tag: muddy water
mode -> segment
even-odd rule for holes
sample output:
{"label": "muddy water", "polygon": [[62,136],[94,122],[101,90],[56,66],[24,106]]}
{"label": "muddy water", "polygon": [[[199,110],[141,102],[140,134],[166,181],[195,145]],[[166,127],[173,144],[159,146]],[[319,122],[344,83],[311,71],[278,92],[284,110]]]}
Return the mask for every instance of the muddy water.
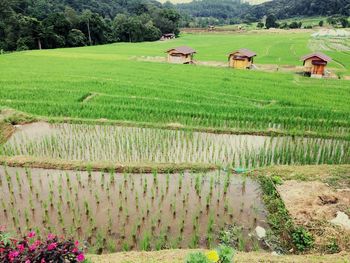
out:
{"label": "muddy water", "polygon": [[[143,128],[110,126],[61,124],[48,124],[43,122],[20,126],[18,130],[0,150],[0,154],[9,155],[20,155],[69,160],[117,162],[122,163],[193,163],[216,164],[242,166],[248,166],[253,163],[261,162],[265,164],[290,164],[295,163],[299,164],[308,163],[320,164],[332,160],[336,163],[344,163],[346,158],[345,154],[349,149],[349,143],[338,141],[306,138],[276,137],[245,135],[231,135]],[[282,159],[287,156],[287,160]]]}
{"label": "muddy water", "polygon": [[[0,212],[0,223],[22,234],[31,229],[39,229],[42,233],[53,232],[61,234],[71,235],[82,240],[86,240],[91,244],[103,244],[104,248],[113,246],[118,250],[128,247],[130,249],[142,249],[144,245],[149,249],[169,248],[208,247],[218,243],[218,232],[227,225],[235,225],[242,229],[238,236],[242,241],[244,249],[249,250],[260,246],[253,234],[257,225],[266,227],[266,214],[262,203],[258,184],[251,179],[219,172],[204,174],[177,174],[173,175],[159,174],[117,174],[64,171],[37,169],[27,170],[19,168],[5,168],[0,166],[0,197],[2,205]],[[143,242],[147,236],[150,242]]]}

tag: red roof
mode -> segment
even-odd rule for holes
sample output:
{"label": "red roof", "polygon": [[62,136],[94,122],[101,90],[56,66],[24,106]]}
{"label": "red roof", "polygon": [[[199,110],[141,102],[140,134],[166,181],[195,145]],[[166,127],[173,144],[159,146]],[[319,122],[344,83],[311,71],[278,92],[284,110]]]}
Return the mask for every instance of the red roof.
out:
{"label": "red roof", "polygon": [[196,53],[196,50],[193,49],[189,47],[185,46],[180,46],[182,47],[173,48],[166,51],[166,52],[175,51],[181,54],[188,55],[188,54],[192,54]]}
{"label": "red roof", "polygon": [[245,56],[249,58],[251,58],[256,56],[258,55],[254,52],[248,49],[239,49],[239,50],[232,52],[229,54],[230,56],[236,53],[240,53]]}
{"label": "red roof", "polygon": [[333,61],[331,60],[333,59],[328,56],[322,53],[318,52],[316,53],[314,53],[306,55],[302,57],[301,58],[302,61],[304,61],[313,57],[316,57],[324,61],[328,62]]}

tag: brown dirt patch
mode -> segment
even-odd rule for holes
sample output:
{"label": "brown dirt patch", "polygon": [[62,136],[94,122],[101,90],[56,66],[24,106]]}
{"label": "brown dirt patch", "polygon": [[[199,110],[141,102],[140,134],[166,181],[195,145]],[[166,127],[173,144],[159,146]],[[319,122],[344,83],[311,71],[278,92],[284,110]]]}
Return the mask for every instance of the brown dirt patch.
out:
{"label": "brown dirt patch", "polygon": [[327,247],[331,241],[335,241],[341,250],[350,251],[350,231],[330,223],[329,221],[336,217],[338,210],[350,215],[350,189],[333,189],[325,183],[316,181],[312,182],[303,182],[292,180],[290,180],[279,186],[277,188],[288,210],[296,224],[306,226],[315,238],[315,248],[319,251],[327,251]]}
{"label": "brown dirt patch", "polygon": [[336,216],[337,211],[341,211],[346,212],[346,208],[350,208],[350,189],[338,190],[334,190],[332,189],[324,183],[320,182],[300,182],[292,180],[284,183],[284,184],[277,187],[280,194],[293,218],[300,224],[308,223],[311,220],[326,220],[328,221],[332,219]]}
{"label": "brown dirt patch", "polygon": [[[128,252],[104,255],[99,256],[93,255],[87,256],[95,263],[183,263],[186,256],[193,251],[189,250],[164,250],[166,251],[148,252]],[[283,256],[275,256],[268,253],[253,252],[247,253],[238,252],[234,258],[234,262],[241,263],[261,262],[272,263],[341,263],[350,263],[350,255],[345,253],[333,255],[323,255]]]}

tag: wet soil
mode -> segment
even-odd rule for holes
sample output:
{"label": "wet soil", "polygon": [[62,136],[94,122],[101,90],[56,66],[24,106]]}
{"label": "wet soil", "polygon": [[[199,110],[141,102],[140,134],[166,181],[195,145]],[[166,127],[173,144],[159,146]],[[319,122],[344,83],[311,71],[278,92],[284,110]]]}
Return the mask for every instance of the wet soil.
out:
{"label": "wet soil", "polygon": [[219,172],[204,174],[123,174],[35,169],[0,167],[0,197],[1,203],[0,222],[23,236],[30,229],[38,229],[42,234],[52,232],[84,240],[89,244],[100,245],[104,250],[112,246],[118,251],[128,248],[136,250],[145,249],[207,247],[218,244],[218,232],[227,225],[234,225],[242,229],[239,233],[245,250],[250,250],[260,245],[254,235],[254,230],[257,225],[267,228],[265,212],[258,183],[248,177],[241,177]]}

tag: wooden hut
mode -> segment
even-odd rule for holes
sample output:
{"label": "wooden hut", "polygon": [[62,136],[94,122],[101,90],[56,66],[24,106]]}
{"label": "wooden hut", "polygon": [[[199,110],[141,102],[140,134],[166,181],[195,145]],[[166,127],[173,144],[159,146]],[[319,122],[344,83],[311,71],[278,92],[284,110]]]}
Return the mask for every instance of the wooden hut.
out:
{"label": "wooden hut", "polygon": [[175,34],[171,33],[167,33],[169,34],[163,34],[160,40],[162,41],[174,39],[176,38]]}
{"label": "wooden hut", "polygon": [[255,56],[257,55],[256,53],[250,50],[246,49],[241,49],[230,53],[229,56],[228,61],[229,59],[229,67],[240,69],[251,69],[254,61],[253,61]]}
{"label": "wooden hut", "polygon": [[167,55],[168,53],[167,60],[169,63],[188,64],[194,64],[193,57],[196,52],[195,50],[189,47],[185,46],[180,46],[182,47],[173,48],[166,51]]}
{"label": "wooden hut", "polygon": [[301,59],[303,62],[304,70],[304,74],[308,76],[315,77],[321,77],[325,75],[325,70],[327,65],[332,59],[326,55],[322,53],[314,53],[303,56]]}

